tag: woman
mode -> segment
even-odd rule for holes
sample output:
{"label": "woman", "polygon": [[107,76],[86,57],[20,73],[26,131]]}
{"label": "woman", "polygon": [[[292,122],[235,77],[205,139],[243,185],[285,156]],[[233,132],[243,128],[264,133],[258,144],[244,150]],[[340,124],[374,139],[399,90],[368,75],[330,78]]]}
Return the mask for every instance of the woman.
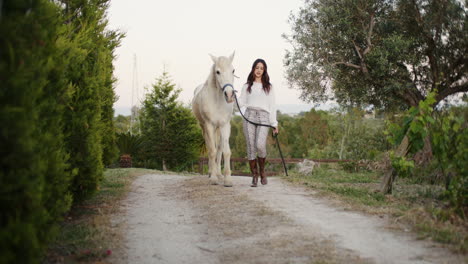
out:
{"label": "woman", "polygon": [[[278,123],[276,119],[276,110],[274,88],[269,79],[266,62],[262,59],[258,59],[253,63],[251,71],[242,89],[240,100],[241,111],[247,119],[255,123],[270,125],[275,127],[274,133],[278,133]],[[267,179],[265,174],[266,148],[266,141],[269,129],[268,127],[254,125],[244,120],[243,125],[243,129],[247,145],[247,152],[250,168],[252,175],[252,187],[257,187],[259,173],[263,186],[267,184]],[[258,163],[259,172],[257,168],[257,159]]]}

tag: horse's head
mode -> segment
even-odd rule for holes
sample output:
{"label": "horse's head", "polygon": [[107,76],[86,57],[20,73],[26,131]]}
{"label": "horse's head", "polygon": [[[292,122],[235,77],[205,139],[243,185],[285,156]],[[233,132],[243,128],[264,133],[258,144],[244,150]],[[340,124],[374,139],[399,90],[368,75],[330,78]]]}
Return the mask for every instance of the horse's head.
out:
{"label": "horse's head", "polygon": [[234,77],[234,73],[235,71],[232,65],[233,58],[235,53],[233,52],[231,56],[227,57],[216,57],[210,54],[211,57],[214,63],[213,68],[213,73],[215,77],[216,83],[216,87],[222,91],[225,99],[227,103],[232,103],[234,100],[234,89],[233,85]]}

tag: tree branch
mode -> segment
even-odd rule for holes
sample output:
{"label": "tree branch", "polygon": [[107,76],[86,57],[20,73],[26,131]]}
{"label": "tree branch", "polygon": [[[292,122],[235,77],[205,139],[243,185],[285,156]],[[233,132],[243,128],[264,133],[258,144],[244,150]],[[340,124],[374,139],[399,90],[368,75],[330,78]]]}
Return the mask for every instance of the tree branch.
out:
{"label": "tree branch", "polygon": [[460,92],[468,92],[468,82],[466,79],[465,81],[458,85],[452,86],[440,91],[439,92],[436,97],[436,104],[444,99],[449,96]]}
{"label": "tree branch", "polygon": [[361,61],[362,63],[363,59],[363,58],[360,51],[362,50],[356,45],[356,44],[354,40],[352,41],[357,54]]}
{"label": "tree branch", "polygon": [[448,73],[447,83],[450,85],[455,82],[464,78],[466,78],[465,76],[467,71],[464,63],[465,59],[465,56],[461,55],[463,56],[458,57],[455,61],[451,63]]}
{"label": "tree branch", "polygon": [[366,42],[367,46],[364,51],[358,46],[354,40],[352,40],[353,45],[357,55],[359,57],[361,65],[357,65],[352,63],[342,62],[337,62],[331,64],[333,65],[345,65],[345,66],[361,70],[367,77],[368,75],[368,71],[367,66],[365,62],[364,56],[371,51],[372,44],[371,39],[371,38],[375,24],[375,18],[374,14],[371,14],[370,20],[369,29],[366,36]]}
{"label": "tree branch", "polygon": [[430,32],[427,32],[424,27],[424,21],[418,5],[415,0],[412,0],[413,7],[416,14],[416,20],[418,27],[419,27],[423,37],[426,39],[427,48],[425,49],[427,58],[428,56],[430,68],[432,76],[432,87],[435,88],[440,81],[439,70],[439,64],[437,58],[435,54],[436,49],[436,44]]}
{"label": "tree branch", "polygon": [[354,68],[359,69],[361,69],[361,66],[356,65],[351,63],[343,62],[334,62],[336,63],[332,63],[332,65],[343,65]]}
{"label": "tree branch", "polygon": [[367,34],[366,40],[367,46],[363,53],[363,55],[365,55],[369,52],[370,52],[372,46],[371,39],[372,34],[375,23],[375,21],[374,14],[372,14],[370,19],[370,23],[369,30]]}

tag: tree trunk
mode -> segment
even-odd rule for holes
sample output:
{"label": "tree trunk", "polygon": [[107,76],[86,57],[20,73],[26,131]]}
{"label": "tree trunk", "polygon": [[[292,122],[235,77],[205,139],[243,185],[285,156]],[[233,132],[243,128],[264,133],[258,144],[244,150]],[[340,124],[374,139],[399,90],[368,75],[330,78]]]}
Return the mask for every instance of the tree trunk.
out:
{"label": "tree trunk", "polygon": [[167,171],[166,162],[164,158],[162,161],[162,169],[163,171]]}
{"label": "tree trunk", "polygon": [[[385,194],[391,194],[392,192],[393,182],[395,181],[397,174],[396,172],[390,164],[390,168],[388,168],[384,176],[380,186],[380,191]],[[408,137],[405,135],[396,152],[395,155],[399,157],[403,156],[407,156],[406,155],[408,151],[409,143]]]}
{"label": "tree trunk", "polygon": [[395,181],[397,174],[394,168],[392,167],[388,169],[385,174],[382,182],[380,187],[380,191],[385,194],[390,194],[392,193],[393,183]]}
{"label": "tree trunk", "polygon": [[415,160],[416,165],[420,166],[425,167],[429,164],[433,157],[432,150],[432,145],[430,140],[430,136],[428,134],[424,140],[424,144],[423,148],[416,153],[414,157],[414,162]]}

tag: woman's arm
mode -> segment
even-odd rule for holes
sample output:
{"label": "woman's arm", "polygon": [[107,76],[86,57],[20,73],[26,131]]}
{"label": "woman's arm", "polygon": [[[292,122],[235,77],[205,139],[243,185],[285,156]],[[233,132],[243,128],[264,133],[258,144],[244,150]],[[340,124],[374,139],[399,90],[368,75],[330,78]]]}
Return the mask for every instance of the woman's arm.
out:
{"label": "woman's arm", "polygon": [[241,94],[239,100],[239,107],[240,107],[239,111],[241,111],[243,115],[244,114],[245,114],[246,107],[247,101],[247,86],[248,85],[244,84],[241,90]]}
{"label": "woman's arm", "polygon": [[270,125],[277,128],[278,126],[277,118],[277,114],[275,92],[273,85],[271,85],[271,88],[268,97],[268,101],[270,117]]}

